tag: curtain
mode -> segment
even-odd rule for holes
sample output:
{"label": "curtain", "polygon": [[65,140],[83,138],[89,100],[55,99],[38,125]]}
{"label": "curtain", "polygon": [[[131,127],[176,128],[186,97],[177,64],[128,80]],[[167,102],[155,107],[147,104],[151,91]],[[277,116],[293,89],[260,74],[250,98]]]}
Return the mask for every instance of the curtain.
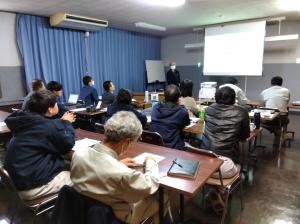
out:
{"label": "curtain", "polygon": [[54,80],[63,84],[64,100],[68,97],[70,93],[78,93],[81,86],[81,80],[85,73],[86,64],[84,32],[50,27],[48,18],[28,15],[17,14],[16,27],[18,45],[22,56],[25,70],[26,85],[29,91],[31,84],[31,80],[35,78],[43,79],[45,83]]}
{"label": "curtain", "polygon": [[161,56],[161,39],[150,35],[142,34],[111,28],[102,29],[102,30],[90,33],[89,37],[85,37],[84,32],[67,29],[50,27],[48,18],[21,14],[17,14],[17,21],[16,28],[18,45],[24,62],[26,85],[29,90],[32,78],[38,78],[43,79],[46,83],[53,80],[57,81],[63,84],[64,100],[72,93],[78,94],[82,85],[82,77],[87,74],[93,77],[95,82],[95,86],[100,96],[103,91],[102,83],[106,80],[111,80],[115,85],[117,90],[120,88],[126,88],[132,91],[144,91],[146,84],[146,77],[145,60],[160,60]]}
{"label": "curtain", "polygon": [[95,79],[96,87],[102,91],[103,91],[102,83],[107,80],[111,80],[115,84],[116,89],[125,88],[134,91],[144,91],[146,84],[146,75],[145,60],[160,60],[161,56],[161,39],[158,37],[110,28],[107,28],[96,32],[92,32],[89,37],[87,43],[87,63],[88,71]]}

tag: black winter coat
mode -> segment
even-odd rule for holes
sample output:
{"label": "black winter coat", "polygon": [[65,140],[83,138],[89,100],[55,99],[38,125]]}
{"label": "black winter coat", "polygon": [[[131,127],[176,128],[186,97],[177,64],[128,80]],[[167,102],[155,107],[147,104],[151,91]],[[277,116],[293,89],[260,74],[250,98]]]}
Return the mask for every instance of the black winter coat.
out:
{"label": "black winter coat", "polygon": [[46,184],[53,179],[53,177],[63,170],[65,166],[64,160],[62,156],[71,150],[75,143],[75,132],[70,122],[59,119],[49,119],[39,114],[26,112],[20,110],[20,111],[15,112],[6,118],[5,122],[12,133],[13,137],[9,143],[4,166],[10,175],[18,191],[19,190],[29,190]]}
{"label": "black winter coat", "polygon": [[236,105],[212,104],[207,108],[205,122],[205,128],[202,140],[202,147],[206,149],[211,150],[218,154],[231,158],[233,161],[237,162],[239,154],[238,153],[238,142],[244,140],[248,138],[250,134],[249,119],[248,111],[240,106]]}

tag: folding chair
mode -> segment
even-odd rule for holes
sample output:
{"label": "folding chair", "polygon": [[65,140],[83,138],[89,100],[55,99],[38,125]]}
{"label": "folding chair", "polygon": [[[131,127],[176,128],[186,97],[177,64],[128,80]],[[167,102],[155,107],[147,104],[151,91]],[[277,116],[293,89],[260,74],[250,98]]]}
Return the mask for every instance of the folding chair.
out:
{"label": "folding chair", "polygon": [[162,146],[164,146],[163,138],[162,137],[158,132],[154,132],[143,130],[142,134],[139,140],[139,141],[151,144]]}
{"label": "folding chair", "polygon": [[[225,206],[222,215],[221,224],[225,223],[225,219],[228,211],[228,205],[231,194],[239,187],[240,187],[240,196],[241,210],[243,210],[243,197],[242,199],[243,194],[243,190],[241,170],[239,165],[237,165],[238,169],[238,171],[236,175],[230,178],[222,178],[220,169],[218,170],[220,179],[213,178],[209,178],[206,183],[208,185],[219,187],[224,187],[225,191],[224,190],[225,198],[225,202],[224,200]],[[218,155],[211,151],[197,148],[189,146],[186,146],[185,149],[187,151],[203,154],[214,158],[218,158]]]}
{"label": "folding chair", "polygon": [[[24,200],[20,198],[14,184],[7,171],[2,167],[0,169],[0,174],[1,180],[3,180],[5,186],[10,190],[16,194],[26,207],[33,211],[34,215],[34,222],[36,217],[37,216],[53,208],[56,200],[58,196],[58,193],[45,196],[37,199],[31,200]],[[19,205],[19,201],[17,201],[15,206],[17,212]],[[13,221],[15,214],[12,214],[11,221],[9,222],[13,223]]]}

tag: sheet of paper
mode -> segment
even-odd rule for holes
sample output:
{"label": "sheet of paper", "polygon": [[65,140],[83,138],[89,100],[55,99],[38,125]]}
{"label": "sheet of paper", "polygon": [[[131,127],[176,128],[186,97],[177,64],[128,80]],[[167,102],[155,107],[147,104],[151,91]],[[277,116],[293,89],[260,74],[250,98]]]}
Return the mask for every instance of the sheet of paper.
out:
{"label": "sheet of paper", "polygon": [[96,144],[97,143],[101,142],[93,139],[85,138],[84,139],[78,140],[76,141],[74,146],[72,150],[74,150],[74,151],[89,147],[90,147]]}
{"label": "sheet of paper", "polygon": [[199,120],[199,118],[195,117],[190,117],[190,121],[193,123],[197,123]]}
{"label": "sheet of paper", "polygon": [[69,111],[76,112],[85,111],[87,109],[85,108],[75,108],[77,109],[72,109]]}
{"label": "sheet of paper", "polygon": [[145,152],[133,158],[136,163],[139,164],[143,164],[145,160],[146,157],[149,156],[153,157],[156,161],[157,163],[163,160],[164,158],[165,160],[165,157],[154,154],[149,153]]}

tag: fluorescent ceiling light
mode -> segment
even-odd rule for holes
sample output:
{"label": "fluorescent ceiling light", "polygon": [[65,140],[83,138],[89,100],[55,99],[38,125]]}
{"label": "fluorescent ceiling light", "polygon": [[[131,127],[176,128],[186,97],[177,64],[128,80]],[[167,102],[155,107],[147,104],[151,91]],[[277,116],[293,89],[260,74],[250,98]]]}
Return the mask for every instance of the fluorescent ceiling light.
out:
{"label": "fluorescent ceiling light", "polygon": [[278,7],[283,10],[292,11],[300,11],[300,1],[296,0],[277,0]]}
{"label": "fluorescent ceiling light", "polygon": [[189,44],[185,44],[184,47],[186,49],[193,49],[200,48],[204,47],[204,43],[193,43]]}
{"label": "fluorescent ceiling light", "polygon": [[148,29],[162,31],[166,31],[166,27],[155,25],[142,22],[138,22],[134,24],[136,25],[134,26],[143,28]]}
{"label": "fluorescent ceiling light", "polygon": [[148,4],[160,6],[171,7],[177,7],[182,5],[185,4],[185,0],[144,0],[142,1]]}
{"label": "fluorescent ceiling light", "polygon": [[299,35],[297,34],[293,34],[289,35],[283,35],[273,36],[265,37],[265,41],[269,42],[274,41],[290,40],[295,40],[299,38]]}

